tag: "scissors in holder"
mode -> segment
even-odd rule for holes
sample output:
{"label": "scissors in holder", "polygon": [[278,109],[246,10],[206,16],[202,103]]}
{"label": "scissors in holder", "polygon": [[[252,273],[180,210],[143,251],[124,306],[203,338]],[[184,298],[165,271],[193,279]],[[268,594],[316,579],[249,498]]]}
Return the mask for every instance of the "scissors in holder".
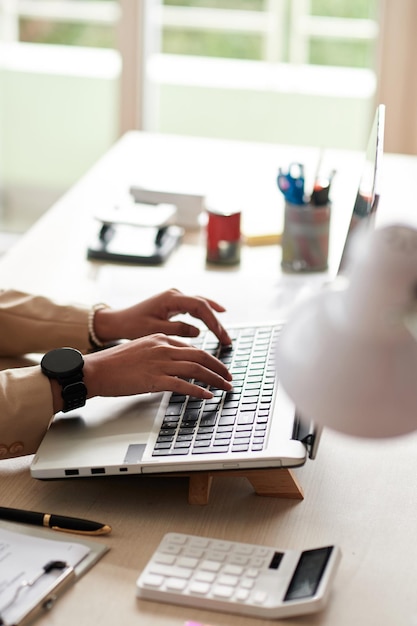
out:
{"label": "scissors in holder", "polygon": [[305,181],[304,172],[304,165],[294,162],[290,164],[287,174],[280,167],[279,169],[277,179],[277,184],[279,189],[283,194],[286,201],[293,204],[300,205],[305,204],[304,191],[304,185]]}

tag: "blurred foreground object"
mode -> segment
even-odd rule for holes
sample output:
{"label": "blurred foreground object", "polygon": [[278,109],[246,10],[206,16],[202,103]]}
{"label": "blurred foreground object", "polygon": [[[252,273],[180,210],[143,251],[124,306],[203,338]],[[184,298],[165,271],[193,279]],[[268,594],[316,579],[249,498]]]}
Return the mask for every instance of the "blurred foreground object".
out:
{"label": "blurred foreground object", "polygon": [[277,359],[278,377],[302,416],[328,427],[354,436],[380,438],[402,435],[417,430],[417,231],[409,226],[395,225],[372,231],[360,232],[352,244],[354,251],[348,264],[346,276],[339,277],[334,283],[298,305],[292,313],[281,335]]}

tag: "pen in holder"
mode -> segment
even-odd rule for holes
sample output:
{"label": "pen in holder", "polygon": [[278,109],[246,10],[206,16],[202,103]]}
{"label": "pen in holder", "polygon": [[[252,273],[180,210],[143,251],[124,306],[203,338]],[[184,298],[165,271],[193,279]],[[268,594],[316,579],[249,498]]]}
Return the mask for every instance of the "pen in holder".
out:
{"label": "pen in holder", "polygon": [[286,201],[285,206],[284,227],[282,239],[282,258],[281,265],[284,272],[304,272],[325,271],[328,266],[329,232],[331,211],[330,204],[321,205],[309,204],[293,204]]}

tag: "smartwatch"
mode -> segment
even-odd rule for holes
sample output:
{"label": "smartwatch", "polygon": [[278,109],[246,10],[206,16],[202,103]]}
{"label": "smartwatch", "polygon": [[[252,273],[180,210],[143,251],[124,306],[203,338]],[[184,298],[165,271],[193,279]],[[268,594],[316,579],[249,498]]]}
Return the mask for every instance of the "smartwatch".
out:
{"label": "smartwatch", "polygon": [[82,407],[86,404],[87,394],[87,389],[83,381],[83,372],[84,360],[82,354],[78,350],[67,347],[56,349],[50,351],[44,355],[41,361],[41,367],[42,373],[50,379],[56,380],[62,387],[61,395],[63,399],[63,407],[62,411],[65,412]]}

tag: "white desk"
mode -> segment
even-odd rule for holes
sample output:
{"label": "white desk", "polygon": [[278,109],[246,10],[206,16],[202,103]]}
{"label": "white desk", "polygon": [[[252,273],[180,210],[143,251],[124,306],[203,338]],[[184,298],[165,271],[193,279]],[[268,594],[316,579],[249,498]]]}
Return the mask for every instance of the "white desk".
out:
{"label": "white desk", "polygon": [[[325,431],[317,459],[294,472],[305,490],[304,502],[255,496],[246,479],[225,477],[214,481],[209,504],[202,507],[187,504],[187,479],[132,477],[42,482],[30,479],[28,458],[0,462],[2,505],[56,512],[95,519],[112,524],[113,534],[100,540],[112,547],[108,554],[37,623],[45,625],[109,625],[180,626],[189,618],[216,626],[259,626],[273,622],[135,600],[135,580],[165,531],[181,531],[269,545],[304,548],[332,542],[341,545],[343,557],[329,605],[322,614],[291,620],[292,624],[407,626],[417,625],[417,597],[415,586],[417,555],[417,435],[389,442],[371,442],[355,440]],[[132,132],[120,141],[0,262],[0,284],[42,293],[59,299],[92,302],[105,299],[112,303],[127,303],[172,286],[215,297],[229,308],[225,319],[241,320],[281,315],[284,298],[295,282],[279,274],[279,247],[244,249],[240,268],[206,271],[204,247],[189,237],[163,268],[113,266],[87,262],[85,253],[91,227],[91,213],[133,182],[193,191],[236,190],[236,196],[252,206],[261,196],[263,205],[280,200],[275,188],[276,167],[301,158],[314,169],[318,152],[312,150],[152,136]],[[417,158],[386,157],[386,182],[379,220],[382,224],[400,218],[414,220],[407,203],[413,196],[417,170]],[[334,183],[333,242],[346,219],[343,208],[352,206],[360,165],[360,155],[335,152],[326,156],[339,171]]]}

